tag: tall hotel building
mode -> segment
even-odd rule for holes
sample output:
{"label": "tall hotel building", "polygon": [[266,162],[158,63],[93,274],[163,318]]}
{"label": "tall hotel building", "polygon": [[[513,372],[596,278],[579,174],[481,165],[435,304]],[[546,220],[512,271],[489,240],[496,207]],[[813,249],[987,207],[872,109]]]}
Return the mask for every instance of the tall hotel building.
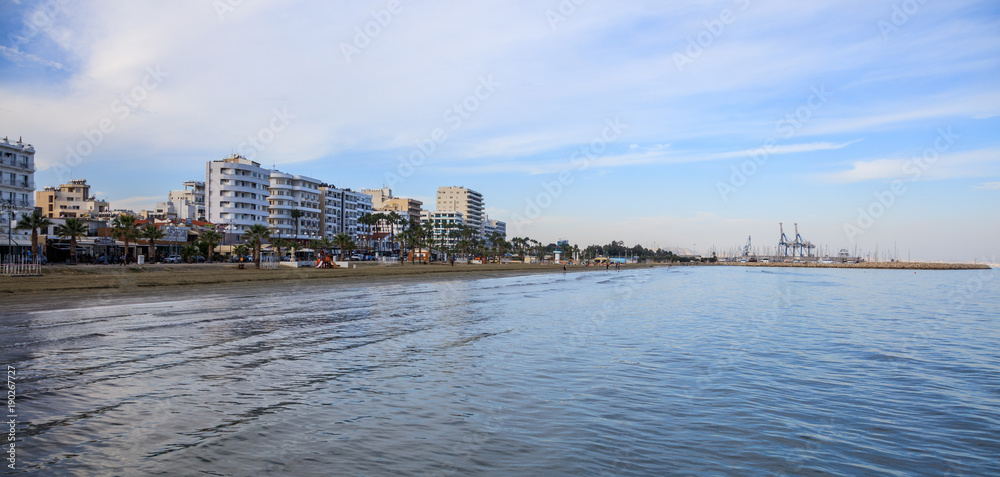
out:
{"label": "tall hotel building", "polygon": [[29,144],[25,144],[19,140],[15,143],[10,143],[6,137],[0,141],[0,203],[3,207],[0,219],[0,230],[3,242],[10,238],[11,243],[3,243],[0,247],[9,253],[14,251],[14,247],[30,245],[30,234],[10,227],[16,227],[16,223],[22,215],[30,214],[34,208],[34,148]]}
{"label": "tall hotel building", "polygon": [[[273,170],[270,175],[269,202],[269,227],[274,238],[294,239],[303,245],[309,241],[323,237],[324,233],[320,226],[325,202],[323,193],[320,189],[323,184],[318,180],[303,176],[288,174]],[[298,220],[298,235],[296,235],[296,220],[291,215],[293,210],[298,210],[303,214]]]}
{"label": "tall hotel building", "polygon": [[484,236],[485,217],[483,196],[478,192],[462,187],[439,187],[436,199],[436,211],[453,211],[460,212],[464,220],[464,224],[477,230],[480,237]]}
{"label": "tall hotel building", "polygon": [[319,189],[321,192],[323,209],[321,214],[320,225],[321,233],[327,238],[331,238],[336,235],[342,233],[346,234],[356,241],[361,240],[367,232],[366,227],[357,221],[360,216],[372,213],[372,196],[361,192],[357,192],[350,189],[339,189],[332,185],[322,184]]}
{"label": "tall hotel building", "polygon": [[215,224],[228,226],[227,231],[231,233],[243,233],[251,226],[256,224],[267,225],[270,214],[268,201],[271,171],[263,168],[259,164],[239,155],[233,155],[222,160],[208,162],[206,167],[205,198],[207,220]]}

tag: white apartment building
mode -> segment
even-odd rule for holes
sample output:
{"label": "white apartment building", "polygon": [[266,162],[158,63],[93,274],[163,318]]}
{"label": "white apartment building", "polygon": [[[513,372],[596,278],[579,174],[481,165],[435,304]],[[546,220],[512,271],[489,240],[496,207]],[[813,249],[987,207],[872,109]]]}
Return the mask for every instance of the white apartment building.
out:
{"label": "white apartment building", "polygon": [[485,217],[483,196],[479,193],[473,190],[463,187],[439,187],[436,199],[436,211],[454,211],[462,213],[465,225],[477,229],[480,237],[484,237],[485,227]]}
{"label": "white apartment building", "polygon": [[[297,240],[300,244],[306,244],[310,241],[325,236],[321,225],[321,217],[324,212],[325,199],[320,189],[324,184],[319,180],[303,176],[288,174],[273,170],[270,175],[269,202],[269,226],[273,237]],[[292,217],[292,210],[298,210],[303,214],[298,220],[298,229],[296,233],[296,219]]]}
{"label": "white apartment building", "polygon": [[484,236],[487,240],[491,237],[494,232],[499,232],[504,239],[506,239],[506,223],[503,221],[489,219],[488,216],[484,224]]}
{"label": "white apartment building", "polygon": [[43,190],[35,192],[35,204],[41,208],[43,215],[49,218],[92,218],[110,209],[108,202],[103,200],[99,200],[91,194],[91,187],[85,179],[76,179],[57,187],[47,187]]}
{"label": "white apartment building", "polygon": [[0,231],[3,235],[2,240],[9,241],[3,248],[8,253],[14,252],[15,247],[30,246],[30,232],[16,230],[16,223],[23,215],[30,214],[34,208],[34,155],[35,151],[32,145],[23,143],[20,139],[15,143],[11,143],[6,137],[0,142],[0,204],[3,208],[0,220]]}
{"label": "white apartment building", "polygon": [[205,197],[206,221],[225,226],[228,233],[241,234],[253,225],[267,225],[270,214],[268,201],[270,182],[270,171],[261,167],[259,163],[251,161],[242,156],[235,154],[224,159],[208,162],[206,166]]}
{"label": "white apartment building", "polygon": [[422,222],[433,221],[433,236],[438,247],[445,246],[443,247],[450,248],[455,246],[457,240],[451,236],[451,231],[463,225],[466,225],[463,213],[456,211],[422,211]]}
{"label": "white apartment building", "polygon": [[[197,220],[202,221],[206,220],[205,192],[206,190],[205,183],[201,181],[190,180],[182,183],[183,190],[169,191],[168,200],[172,205],[177,218],[181,220]],[[159,203],[157,207],[159,210]]]}
{"label": "white apartment building", "polygon": [[350,236],[356,241],[360,241],[368,232],[367,227],[358,223],[358,218],[363,215],[372,213],[372,196],[349,189],[339,189],[332,185],[324,184],[319,187],[323,198],[323,208],[320,227],[324,236],[330,238],[340,233],[344,233]]}

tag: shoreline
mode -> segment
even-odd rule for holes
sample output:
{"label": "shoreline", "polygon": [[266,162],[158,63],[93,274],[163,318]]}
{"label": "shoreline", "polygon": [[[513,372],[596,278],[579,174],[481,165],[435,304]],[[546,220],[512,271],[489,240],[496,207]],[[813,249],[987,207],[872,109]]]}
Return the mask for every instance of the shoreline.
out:
{"label": "shoreline", "polygon": [[[538,264],[429,264],[384,265],[363,261],[355,268],[338,269],[282,268],[276,270],[238,269],[236,264],[229,263],[128,266],[84,265],[73,266],[59,265],[44,267],[42,276],[0,277],[0,303],[10,303],[20,298],[37,303],[37,298],[48,295],[55,301],[77,298],[108,298],[176,293],[181,295],[226,289],[241,290],[278,284],[373,284],[397,283],[413,280],[443,280],[488,278],[562,272],[562,265]],[[740,263],[658,263],[626,264],[624,270],[673,266],[678,267],[731,266],[752,267],[918,270],[989,270],[990,265],[913,262],[867,262],[851,264],[839,263],[766,263],[762,262]],[[566,272],[604,271],[600,268],[570,265]]]}
{"label": "shoreline", "polygon": [[[343,269],[281,268],[277,270],[238,269],[236,264],[225,263],[199,264],[128,266],[85,265],[44,268],[42,276],[0,277],[0,303],[7,303],[22,297],[34,302],[40,297],[47,295],[58,301],[74,298],[111,298],[175,292],[184,295],[227,288],[245,291],[249,288],[283,285],[354,284],[388,284],[416,280],[472,279],[564,272],[561,265],[515,264],[460,265],[436,264],[413,264],[385,266],[371,263],[359,264],[358,268]],[[566,271],[575,273],[597,269],[571,265]],[[636,264],[628,268],[643,268],[660,266],[656,264]]]}
{"label": "shoreline", "polygon": [[729,266],[764,267],[811,268],[869,269],[910,270],[976,270],[991,269],[991,265],[985,264],[951,263],[921,262],[870,262],[850,263],[788,262],[716,262],[718,263],[696,264],[700,265]]}

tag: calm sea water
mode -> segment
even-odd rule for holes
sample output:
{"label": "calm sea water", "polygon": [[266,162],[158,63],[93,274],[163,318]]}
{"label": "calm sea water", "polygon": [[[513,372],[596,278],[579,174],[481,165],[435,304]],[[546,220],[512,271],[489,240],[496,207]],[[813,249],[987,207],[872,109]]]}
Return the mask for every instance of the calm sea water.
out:
{"label": "calm sea water", "polygon": [[488,279],[330,286],[283,286],[226,293],[76,303],[71,309],[43,310],[52,304],[31,305],[3,316],[0,337],[3,360],[17,369],[17,473],[41,475],[640,475],[999,475],[1000,467],[1000,271],[944,272],[706,268],[607,271]]}

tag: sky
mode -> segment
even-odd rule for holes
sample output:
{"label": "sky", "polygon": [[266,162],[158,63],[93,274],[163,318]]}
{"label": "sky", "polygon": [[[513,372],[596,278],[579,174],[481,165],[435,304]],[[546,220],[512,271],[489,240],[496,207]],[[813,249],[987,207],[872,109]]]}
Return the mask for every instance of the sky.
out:
{"label": "sky", "polygon": [[150,1],[0,0],[0,134],[35,146],[38,189],[82,178],[114,208],[149,209],[187,180],[204,180],[205,163],[237,152],[268,167],[355,189],[389,186],[397,196],[418,198],[431,210],[438,186],[464,186],[483,193],[489,217],[508,222],[508,236],[528,236],[546,243],[562,239],[581,245],[612,242],[722,252],[751,242],[760,253],[776,249],[781,222],[790,238],[795,228],[824,252],[894,253],[900,259],[1000,262],[1000,8],[996,1],[880,0],[625,2],[582,0],[437,2],[367,0],[319,2],[248,0]]}

